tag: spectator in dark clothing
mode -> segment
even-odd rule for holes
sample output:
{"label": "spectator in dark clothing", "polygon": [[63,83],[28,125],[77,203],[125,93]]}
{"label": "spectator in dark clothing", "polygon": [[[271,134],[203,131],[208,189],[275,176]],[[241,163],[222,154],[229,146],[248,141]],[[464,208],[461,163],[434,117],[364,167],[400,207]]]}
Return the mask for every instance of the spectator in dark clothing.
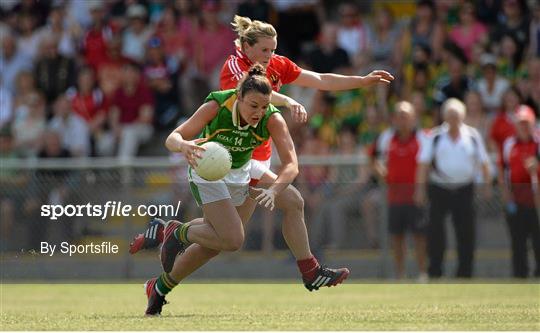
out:
{"label": "spectator in dark clothing", "polygon": [[47,36],[42,41],[40,47],[42,54],[38,60],[35,69],[35,78],[37,86],[45,95],[48,104],[52,103],[58,96],[66,91],[69,87],[74,85],[76,80],[75,64],[73,59],[60,55],[58,51],[58,38],[54,36]]}
{"label": "spectator in dark clothing", "polygon": [[257,20],[274,24],[272,17],[274,14],[273,9],[269,2],[265,0],[244,0],[238,5],[237,10],[237,15],[245,17],[248,17],[253,20]]}
{"label": "spectator in dark clothing", "polygon": [[511,35],[513,39],[517,42],[518,49],[518,53],[522,55],[529,42],[529,22],[527,17],[528,7],[525,0],[503,0],[503,15],[501,16],[499,24],[494,28],[490,37],[491,42],[499,44],[505,35]]}
{"label": "spectator in dark clothing", "polygon": [[276,27],[278,34],[278,53],[293,59],[297,59],[301,51],[301,46],[305,43],[313,40],[319,32],[320,27],[317,12],[317,1],[307,0],[301,1],[278,1],[274,3],[278,12],[278,24]]}
{"label": "spectator in dark clothing", "polygon": [[26,1],[21,1],[11,10],[18,15],[31,15],[35,16],[36,20],[36,27],[39,27],[45,24],[50,10],[51,1],[32,1],[24,0]]}
{"label": "spectator in dark clothing", "polygon": [[530,36],[529,55],[532,57],[540,57],[540,1],[537,1],[535,6],[533,10],[533,16],[531,20],[530,27]]}
{"label": "spectator in dark clothing", "polygon": [[158,128],[166,128],[174,124],[178,119],[179,114],[180,96],[178,84],[178,77],[179,63],[176,58],[169,58],[165,56],[162,40],[158,37],[152,37],[147,44],[146,64],[144,68],[144,75],[147,82],[154,95],[155,105],[155,123]]}
{"label": "spectator in dark clothing", "polygon": [[343,69],[351,66],[347,52],[338,46],[337,45],[337,36],[338,26],[332,23],[326,23],[322,28],[321,34],[318,45],[315,49],[308,54],[307,59],[308,63],[314,71],[322,73],[327,73],[339,71],[339,69]]}
{"label": "spectator in dark clothing", "polygon": [[465,69],[467,63],[467,59],[463,51],[455,44],[448,44],[446,46],[448,70],[449,74],[448,77],[443,78],[437,82],[434,95],[434,99],[438,105],[440,105],[449,98],[457,98],[463,101],[466,93],[474,88],[474,81],[466,75]]}
{"label": "spectator in dark clothing", "polygon": [[502,0],[478,0],[474,2],[478,19],[485,24],[490,27],[494,26],[498,23],[498,19],[499,13],[501,9],[502,4]]}

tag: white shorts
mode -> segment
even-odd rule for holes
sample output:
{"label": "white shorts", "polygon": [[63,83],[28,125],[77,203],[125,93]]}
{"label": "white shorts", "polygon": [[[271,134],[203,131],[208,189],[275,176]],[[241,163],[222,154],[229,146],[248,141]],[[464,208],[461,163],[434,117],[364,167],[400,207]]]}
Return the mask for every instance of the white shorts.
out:
{"label": "white shorts", "polygon": [[249,194],[249,187],[251,163],[249,162],[237,169],[232,169],[223,179],[216,181],[208,181],[200,177],[192,168],[188,168],[188,178],[191,191],[196,201],[199,206],[210,203],[226,199],[230,199],[235,207],[242,205]]}
{"label": "white shorts", "polygon": [[251,162],[250,178],[253,179],[260,180],[264,174],[265,173],[270,170],[271,160],[272,159],[270,159],[263,161],[256,160],[252,159]]}

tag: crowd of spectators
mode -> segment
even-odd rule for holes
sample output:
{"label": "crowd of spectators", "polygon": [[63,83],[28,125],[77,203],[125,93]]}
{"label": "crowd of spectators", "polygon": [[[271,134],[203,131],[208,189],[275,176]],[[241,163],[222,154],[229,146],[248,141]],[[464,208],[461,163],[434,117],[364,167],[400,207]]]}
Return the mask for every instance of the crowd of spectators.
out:
{"label": "crowd of spectators", "polygon": [[157,138],[193,112],[208,91],[217,88],[218,76],[224,60],[233,50],[234,35],[229,25],[235,13],[274,24],[278,32],[278,53],[289,57],[303,67],[320,72],[364,74],[375,68],[385,68],[398,78],[391,86],[326,94],[305,89],[284,88],[285,92],[296,98],[307,107],[311,117],[307,127],[291,124],[300,153],[306,138],[317,137],[332,151],[338,149],[338,133],[345,128],[352,131],[359,149],[368,145],[390,123],[389,105],[400,99],[411,100],[419,112],[420,126],[428,128],[441,123],[439,107],[447,98],[454,97],[466,101],[471,111],[469,121],[479,126],[492,152],[501,147],[502,116],[516,104],[527,103],[537,112],[540,108],[540,8],[537,2],[524,0],[470,1],[458,0],[405,2],[335,1],[186,1],[130,0],[49,1],[17,0],[3,2],[0,7],[1,67],[0,91],[2,104],[1,127],[9,127],[17,156],[37,156],[43,143],[41,139],[47,130],[54,129],[72,156],[137,156],[140,146]]}

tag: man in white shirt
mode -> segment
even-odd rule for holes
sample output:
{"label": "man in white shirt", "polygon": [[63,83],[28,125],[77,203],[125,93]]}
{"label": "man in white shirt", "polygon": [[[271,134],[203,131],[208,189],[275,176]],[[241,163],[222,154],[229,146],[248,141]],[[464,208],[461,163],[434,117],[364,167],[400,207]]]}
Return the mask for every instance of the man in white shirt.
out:
{"label": "man in white shirt", "polygon": [[443,273],[442,267],[446,242],[445,227],[444,223],[447,213],[451,212],[457,244],[458,260],[456,277],[467,278],[472,277],[472,266],[474,254],[475,232],[474,181],[479,167],[482,171],[483,179],[489,189],[490,181],[489,160],[482,137],[475,128],[463,124],[466,112],[465,105],[459,100],[455,98],[449,98],[442,106],[443,117],[445,122],[440,127],[435,128],[428,143],[422,147],[420,154],[415,197],[416,204],[426,204],[426,183],[429,174],[429,197],[428,254],[430,261],[428,271],[430,277],[435,278],[441,277]]}
{"label": "man in white shirt", "polygon": [[78,157],[85,157],[90,155],[90,132],[85,120],[72,110],[70,100],[64,95],[60,95],[56,100],[53,105],[54,116],[49,123],[49,128],[59,134],[62,145],[64,147],[70,152],[71,156]]}

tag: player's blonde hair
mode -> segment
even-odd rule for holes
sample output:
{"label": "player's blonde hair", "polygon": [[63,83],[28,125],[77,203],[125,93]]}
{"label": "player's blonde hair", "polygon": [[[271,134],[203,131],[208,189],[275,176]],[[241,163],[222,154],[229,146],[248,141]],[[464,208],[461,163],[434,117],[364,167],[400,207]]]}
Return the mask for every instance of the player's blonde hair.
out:
{"label": "player's blonde hair", "polygon": [[232,24],[234,31],[238,34],[238,38],[234,41],[236,46],[241,48],[244,42],[248,43],[248,45],[252,46],[257,43],[258,39],[261,38],[268,37],[272,38],[277,36],[277,33],[275,29],[271,24],[264,22],[256,20],[252,20],[246,17],[235,15]]}

